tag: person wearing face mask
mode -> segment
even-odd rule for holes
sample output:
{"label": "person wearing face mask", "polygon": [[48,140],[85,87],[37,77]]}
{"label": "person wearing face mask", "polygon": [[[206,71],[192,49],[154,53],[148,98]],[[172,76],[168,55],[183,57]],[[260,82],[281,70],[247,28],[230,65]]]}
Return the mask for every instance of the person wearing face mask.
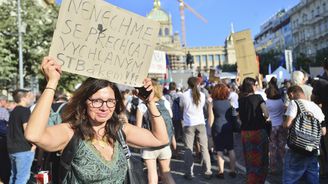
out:
{"label": "person wearing face mask", "polygon": [[11,165],[11,169],[10,184],[19,183],[26,183],[30,177],[30,171],[34,157],[35,153],[35,147],[25,139],[24,134],[31,112],[29,107],[34,103],[35,98],[33,94],[29,90],[23,89],[18,89],[13,92],[13,96],[14,100],[17,104],[17,105],[10,114],[8,123],[7,138],[7,147],[10,159]]}

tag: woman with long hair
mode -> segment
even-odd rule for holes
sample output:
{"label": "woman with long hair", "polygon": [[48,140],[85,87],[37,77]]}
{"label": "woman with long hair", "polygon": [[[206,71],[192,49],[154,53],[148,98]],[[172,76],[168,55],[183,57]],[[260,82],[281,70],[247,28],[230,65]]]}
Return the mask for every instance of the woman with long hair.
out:
{"label": "woman with long hair", "polygon": [[213,140],[215,147],[215,151],[217,152],[218,172],[217,177],[223,180],[224,176],[224,163],[223,154],[224,150],[228,150],[230,161],[230,170],[229,174],[232,178],[236,177],[235,166],[235,161],[236,161],[234,149],[232,124],[233,116],[237,116],[230,102],[229,97],[230,92],[228,87],[222,83],[218,83],[214,88],[211,93],[212,103],[209,104],[209,123],[211,127]]}
{"label": "woman with long hair", "polygon": [[193,153],[193,149],[195,134],[199,141],[202,156],[204,160],[205,165],[205,169],[204,177],[208,179],[212,177],[211,165],[210,156],[208,150],[208,140],[206,131],[205,122],[203,111],[203,108],[205,104],[205,94],[201,92],[198,87],[199,83],[197,77],[190,77],[188,80],[189,89],[182,94],[180,98],[180,105],[183,110],[183,128],[185,148],[186,148],[184,155],[185,167],[185,179],[191,179],[194,177],[193,168],[193,161],[194,161],[192,153]]}
{"label": "woman with long hair", "polygon": [[270,138],[271,141],[269,145],[269,163],[270,173],[275,174],[277,171],[282,169],[283,161],[285,150],[285,146],[287,139],[287,131],[282,126],[283,122],[283,118],[285,110],[285,106],[277,84],[277,78],[272,77],[269,83],[269,87],[265,90],[267,97],[266,105],[272,124],[272,130]]}
{"label": "woman with long hair", "polygon": [[[157,149],[158,148],[145,148],[141,150],[141,156],[144,160],[146,164],[147,168],[148,176],[148,184],[158,184],[157,164],[157,160],[159,164],[160,177],[164,184],[173,184],[175,183],[172,176],[170,172],[170,162],[172,154],[171,150],[170,145],[166,145],[165,147]],[[176,146],[174,135],[174,130],[172,120],[172,112],[170,107],[170,103],[163,97],[163,89],[161,85],[157,81],[153,79],[152,81],[154,92],[154,99],[157,108],[162,115],[165,122],[170,143],[172,143],[173,147],[177,147]],[[149,118],[149,113],[146,105],[142,103],[138,107],[136,117],[136,126],[141,127],[143,123],[147,123]]]}
{"label": "woman with long hair", "polygon": [[[49,57],[45,57],[42,62],[41,66],[48,83],[29,119],[25,133],[25,137],[31,142],[44,150],[52,152],[64,150],[74,136],[80,140],[70,166],[70,171],[66,174],[61,183],[121,183],[125,182],[128,165],[126,157],[122,146],[119,141],[118,136],[120,131],[125,137],[127,144],[142,147],[156,147],[164,145],[168,143],[168,138],[164,121],[154,102],[154,94],[152,91],[146,103],[148,108],[152,115],[150,119],[154,128],[150,131],[132,125],[127,123],[127,119],[120,116],[124,109],[122,99],[119,90],[115,84],[106,80],[88,78],[74,93],[67,105],[63,113],[63,123],[48,128],[47,123],[49,117],[51,104],[61,75],[61,67],[55,60]],[[152,85],[150,79],[144,79],[144,86],[148,91],[152,90]]]}
{"label": "woman with long hair", "polygon": [[241,131],[243,150],[246,168],[247,179],[246,182],[248,184],[259,184],[264,183],[267,175],[268,169],[268,151],[269,143],[268,134],[265,129],[265,123],[269,116],[266,108],[265,103],[261,95],[254,94],[256,87],[256,80],[252,78],[248,77],[243,80],[241,88],[241,95],[239,99],[239,114],[241,122]]}

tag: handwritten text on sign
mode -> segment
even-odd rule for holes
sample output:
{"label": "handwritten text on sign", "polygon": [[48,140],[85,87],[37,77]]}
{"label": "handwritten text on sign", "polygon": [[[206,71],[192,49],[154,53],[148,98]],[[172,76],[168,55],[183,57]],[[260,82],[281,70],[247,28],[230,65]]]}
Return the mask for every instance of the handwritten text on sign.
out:
{"label": "handwritten text on sign", "polygon": [[60,12],[50,51],[50,56],[54,57],[61,64],[64,71],[97,78],[106,79],[115,82],[132,86],[136,86],[141,85],[143,80],[147,75],[156,42],[159,29],[158,23],[145,18],[99,0],[64,0],[61,5]]}

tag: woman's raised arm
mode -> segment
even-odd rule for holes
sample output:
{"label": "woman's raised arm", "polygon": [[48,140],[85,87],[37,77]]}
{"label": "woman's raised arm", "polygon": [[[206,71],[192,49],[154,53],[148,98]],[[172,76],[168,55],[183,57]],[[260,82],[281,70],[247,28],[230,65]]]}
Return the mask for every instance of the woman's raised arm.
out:
{"label": "woman's raised arm", "polygon": [[[164,120],[156,106],[154,99],[154,91],[152,91],[152,92],[146,101],[146,102],[150,116],[151,124],[152,122],[152,128],[151,133],[149,130],[141,128],[131,125],[130,124],[124,127],[124,131],[126,135],[127,142],[133,145],[135,145],[141,147],[157,147],[165,145],[169,143],[169,141],[165,123]],[[144,86],[147,90],[148,91],[153,90],[151,80],[149,79],[145,79],[144,82]]]}
{"label": "woman's raised arm", "polygon": [[36,145],[47,151],[57,151],[63,149],[73,134],[73,132],[70,136],[70,130],[68,124],[62,124],[48,127],[48,121],[50,113],[50,109],[54,98],[55,93],[61,74],[61,67],[53,58],[45,56],[41,64],[41,68],[42,72],[48,81],[46,87],[38,101],[31,115],[26,127],[25,134],[26,139]]}

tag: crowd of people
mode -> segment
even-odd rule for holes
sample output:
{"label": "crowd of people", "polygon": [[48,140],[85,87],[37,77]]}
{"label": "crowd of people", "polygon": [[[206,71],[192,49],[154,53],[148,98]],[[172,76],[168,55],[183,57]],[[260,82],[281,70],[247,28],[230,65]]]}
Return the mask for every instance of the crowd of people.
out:
{"label": "crowd of people", "polygon": [[[124,146],[117,135],[122,134],[131,151],[139,152],[147,170],[147,179],[150,184],[162,183],[175,184],[171,171],[171,158],[183,152],[184,176],[185,180],[191,180],[195,177],[194,164],[195,157],[200,156],[204,166],[203,177],[207,179],[214,177],[221,179],[237,177],[235,142],[241,141],[246,170],[246,183],[264,183],[268,175],[282,175],[282,184],[296,183],[300,180],[304,180],[308,183],[319,183],[319,178],[328,178],[328,142],[325,120],[328,116],[328,61],[324,62],[324,75],[309,80],[307,74],[301,71],[293,71],[291,80],[281,83],[273,76],[270,81],[262,81],[257,78],[246,77],[240,84],[238,80],[223,80],[213,83],[206,83],[201,76],[191,77],[186,82],[188,89],[178,89],[176,82],[171,82],[167,88],[154,79],[145,79],[143,88],[151,92],[148,98],[140,97],[138,90],[119,90],[115,83],[88,77],[69,99],[64,95],[57,95],[55,91],[62,73],[60,67],[53,58],[45,57],[41,66],[44,74],[48,81],[46,87],[38,99],[28,90],[20,89],[14,91],[12,96],[16,105],[9,104],[6,96],[0,96],[0,140],[1,158],[0,180],[5,183],[26,183],[31,177],[32,164],[37,160],[37,167],[53,170],[53,183],[125,183],[129,167]],[[303,154],[295,150],[288,141],[291,136],[289,131],[299,119],[301,109],[311,113],[313,121],[320,123],[320,147],[311,148],[311,154]],[[61,157],[50,153],[64,153],[66,149],[71,151],[71,161],[67,169],[60,163]],[[59,122],[50,124],[51,114],[58,111],[61,115]],[[227,153],[229,160],[229,172],[225,174],[224,157]],[[212,164],[216,162],[218,170],[212,170]],[[47,166],[46,160],[51,160],[51,167]],[[236,140],[236,134],[240,135],[241,140]],[[183,143],[183,148],[177,146],[177,143]],[[66,172],[54,172],[61,170]]]}

